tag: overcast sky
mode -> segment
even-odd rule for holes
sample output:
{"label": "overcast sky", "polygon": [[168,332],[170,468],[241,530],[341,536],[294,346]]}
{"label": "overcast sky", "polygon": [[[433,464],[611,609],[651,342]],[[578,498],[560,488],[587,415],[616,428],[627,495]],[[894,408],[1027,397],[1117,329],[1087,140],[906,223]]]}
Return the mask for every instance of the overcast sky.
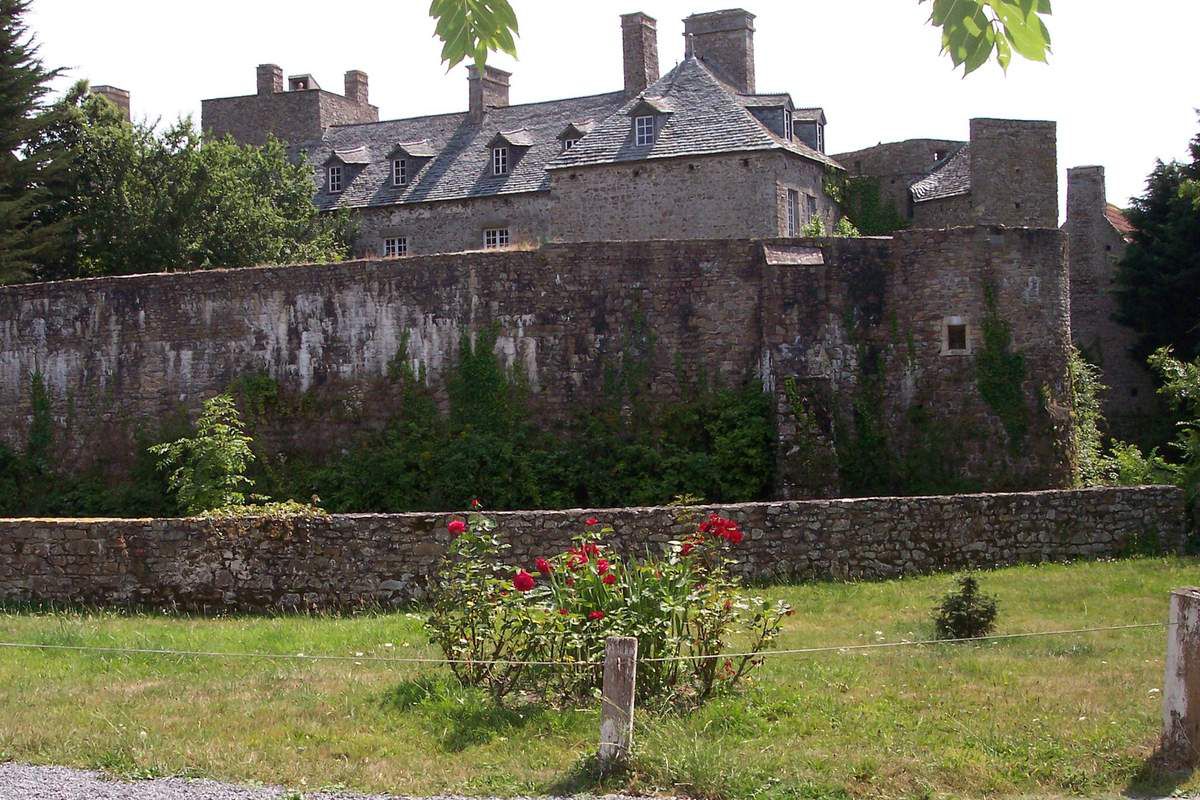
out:
{"label": "overcast sky", "polygon": [[[939,32],[926,24],[929,6],[905,0],[745,0],[755,15],[758,91],[789,91],[798,106],[823,105],[828,116],[827,143],[831,153],[913,137],[966,138],[971,116],[1053,119],[1059,122],[1059,162],[1063,192],[1067,166],[1105,164],[1111,201],[1121,204],[1140,191],[1155,159],[1181,158],[1199,126],[1194,109],[1200,105],[1200,3],[1195,0],[1055,0],[1051,28],[1055,50],[1048,66],[1015,60],[1006,77],[994,63],[963,80],[939,50]],[[288,74],[311,72],[324,88],[342,92],[342,73],[355,67],[369,73],[371,99],[385,119],[466,109],[467,89],[464,66],[445,73],[425,0],[211,0],[195,3],[154,0],[33,0],[30,21],[48,65],[68,67],[69,80],[81,77],[131,90],[134,117],[168,119],[191,113],[199,123],[200,99],[254,93],[256,64],[275,62]],[[511,101],[518,103],[619,90],[622,84],[619,14],[639,10],[658,18],[660,59],[664,73],[683,56],[682,17],[731,5],[719,0],[511,0],[521,21],[520,60],[496,57],[495,65],[513,71]]]}

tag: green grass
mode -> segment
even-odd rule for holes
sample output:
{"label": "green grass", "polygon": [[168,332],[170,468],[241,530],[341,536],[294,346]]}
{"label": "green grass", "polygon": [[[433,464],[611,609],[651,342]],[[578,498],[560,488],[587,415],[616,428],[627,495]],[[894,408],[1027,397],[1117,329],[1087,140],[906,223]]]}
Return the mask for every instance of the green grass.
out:
{"label": "green grass", "polygon": [[[746,800],[770,798],[1107,795],[1126,791],[1200,790],[1197,777],[1157,775],[1145,767],[1158,735],[1165,631],[1156,628],[992,643],[842,652],[770,659],[753,686],[688,715],[638,715],[636,761],[628,774],[597,781],[589,768],[598,728],[596,708],[561,711],[535,707],[496,709],[477,694],[454,685],[444,668],[345,662],[281,662],[0,649],[0,759],[101,768],[124,776],[189,775],[285,785],[302,792],[329,786],[400,793],[521,794],[618,789]],[[76,645],[375,656],[436,653],[425,643],[418,614],[378,614],[353,617],[209,618],[13,610],[0,614],[0,640]],[[1000,599],[999,633],[1164,621],[1169,589],[1200,580],[1197,559],[1140,558],[1123,561],[1013,568],[982,574],[982,588]],[[763,591],[796,605],[780,645],[787,648],[924,638],[930,633],[930,607],[953,582],[947,575],[880,583],[778,586]]]}

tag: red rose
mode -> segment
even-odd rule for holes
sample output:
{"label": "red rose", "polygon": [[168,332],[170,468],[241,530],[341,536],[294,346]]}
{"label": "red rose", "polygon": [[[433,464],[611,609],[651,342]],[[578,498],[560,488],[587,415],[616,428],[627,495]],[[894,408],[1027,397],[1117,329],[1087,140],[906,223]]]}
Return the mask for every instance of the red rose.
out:
{"label": "red rose", "polygon": [[535,561],[535,566],[538,572],[545,576],[549,576],[553,571],[551,564],[547,559],[539,557]]}
{"label": "red rose", "polygon": [[582,549],[585,554],[594,556],[598,556],[600,551],[600,547],[594,543],[589,542],[584,544]]}
{"label": "red rose", "polygon": [[532,575],[523,570],[519,570],[514,577],[513,583],[515,588],[521,592],[526,592],[534,588],[535,581]]}
{"label": "red rose", "polygon": [[477,498],[473,498],[470,504],[472,509],[478,510],[481,506],[481,502]]}
{"label": "red rose", "polygon": [[597,574],[603,575],[608,571],[610,566],[608,561],[604,559],[598,559],[596,563]]}
{"label": "red rose", "polygon": [[585,520],[585,524],[589,526],[594,526],[598,524],[598,519],[594,517],[590,517]]}
{"label": "red rose", "polygon": [[466,523],[461,520],[455,519],[448,524],[447,528],[450,534],[455,538],[465,532],[467,528]]}
{"label": "red rose", "polygon": [[598,610],[596,610],[589,613],[588,619],[593,621],[597,621],[601,620],[605,618],[605,612]]}
{"label": "red rose", "polygon": [[612,585],[616,583],[617,579],[616,575],[610,572],[610,573],[603,575],[602,582],[606,585]]}
{"label": "red rose", "polygon": [[685,541],[682,546],[680,552],[682,556],[686,556],[690,554],[694,548],[694,543],[690,541]]}

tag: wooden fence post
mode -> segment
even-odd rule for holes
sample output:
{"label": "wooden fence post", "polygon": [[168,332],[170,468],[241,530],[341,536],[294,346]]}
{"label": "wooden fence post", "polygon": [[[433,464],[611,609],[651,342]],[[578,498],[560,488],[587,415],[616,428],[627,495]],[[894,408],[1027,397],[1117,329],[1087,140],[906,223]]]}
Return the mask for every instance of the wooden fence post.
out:
{"label": "wooden fence post", "polygon": [[628,758],[632,743],[637,654],[637,639],[630,637],[609,637],[606,641],[601,706],[599,760],[602,769],[607,769]]}
{"label": "wooden fence post", "polygon": [[1162,752],[1180,767],[1196,766],[1200,761],[1200,588],[1184,588],[1172,591],[1171,598],[1164,686],[1163,729]]}

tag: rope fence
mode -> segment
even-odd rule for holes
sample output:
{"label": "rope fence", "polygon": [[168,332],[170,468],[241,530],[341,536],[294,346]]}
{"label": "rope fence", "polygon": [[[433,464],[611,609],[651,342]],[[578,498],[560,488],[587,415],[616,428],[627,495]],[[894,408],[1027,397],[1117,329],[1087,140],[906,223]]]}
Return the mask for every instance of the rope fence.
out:
{"label": "rope fence", "polygon": [[561,668],[604,667],[600,709],[600,762],[605,769],[627,759],[633,743],[633,702],[638,664],[748,657],[776,657],[922,647],[948,644],[1066,636],[1145,629],[1168,630],[1163,694],[1163,750],[1184,767],[1200,764],[1200,588],[1185,588],[1171,592],[1169,617],[1166,622],[1129,624],[1001,634],[967,639],[933,639],[772,650],[759,653],[729,653],[689,656],[670,656],[638,659],[636,637],[608,637],[603,661],[476,660],[420,657],[212,651],[113,647],[0,641],[0,650],[33,650],[191,658],[225,658],[399,664],[556,667]]}

